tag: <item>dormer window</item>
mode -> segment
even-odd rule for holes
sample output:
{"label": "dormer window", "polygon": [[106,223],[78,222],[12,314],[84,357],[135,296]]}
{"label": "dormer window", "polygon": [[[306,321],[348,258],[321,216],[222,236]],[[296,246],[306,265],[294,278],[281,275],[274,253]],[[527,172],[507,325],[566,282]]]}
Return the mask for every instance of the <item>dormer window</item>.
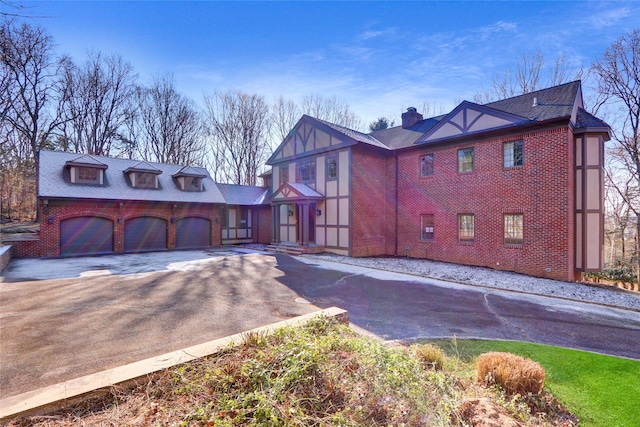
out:
{"label": "dormer window", "polygon": [[189,191],[196,192],[203,191],[203,180],[207,175],[203,174],[200,169],[192,168],[194,167],[185,166],[172,175],[176,182],[179,188],[184,191]]}
{"label": "dormer window", "polygon": [[128,168],[124,172],[128,177],[132,187],[143,189],[155,189],[159,188],[159,176],[162,172],[161,170],[146,162],[142,161]]}
{"label": "dormer window", "polygon": [[95,168],[85,167],[79,167],[75,169],[77,173],[76,179],[77,177],[76,182],[81,183],[88,183],[99,184],[99,170]]}
{"label": "dormer window", "polygon": [[69,170],[69,178],[71,183],[76,184],[83,184],[104,185],[104,171],[109,167],[91,155],[84,155],[65,163],[65,168]]}
{"label": "dormer window", "polygon": [[135,188],[157,188],[156,181],[156,175],[150,173],[144,172],[140,172],[135,174]]}

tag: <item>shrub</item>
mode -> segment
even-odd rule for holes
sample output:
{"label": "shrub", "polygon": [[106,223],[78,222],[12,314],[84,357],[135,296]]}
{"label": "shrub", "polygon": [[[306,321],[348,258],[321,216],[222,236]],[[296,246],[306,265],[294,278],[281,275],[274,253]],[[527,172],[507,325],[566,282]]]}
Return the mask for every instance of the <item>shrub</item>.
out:
{"label": "shrub", "polygon": [[545,371],[543,367],[538,363],[526,358],[514,355],[510,353],[496,352],[490,352],[478,356],[476,364],[477,377],[478,381],[488,384],[494,384],[501,387],[509,394],[518,394],[525,395],[529,393],[538,394],[542,391],[544,385]]}
{"label": "shrub", "polygon": [[415,346],[414,351],[415,356],[422,364],[427,365],[432,368],[438,370],[443,369],[444,363],[446,357],[443,351],[437,346],[433,344],[424,344]]}

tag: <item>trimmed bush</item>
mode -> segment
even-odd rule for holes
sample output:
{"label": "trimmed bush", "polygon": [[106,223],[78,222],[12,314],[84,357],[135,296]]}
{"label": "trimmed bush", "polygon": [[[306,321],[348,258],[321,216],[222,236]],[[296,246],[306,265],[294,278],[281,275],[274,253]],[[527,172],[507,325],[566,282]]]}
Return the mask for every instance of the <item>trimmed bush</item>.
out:
{"label": "trimmed bush", "polygon": [[516,394],[525,395],[529,393],[538,394],[542,391],[546,374],[544,368],[538,363],[526,358],[509,353],[497,352],[491,352],[479,355],[476,364],[477,378],[479,382],[485,383],[491,385],[495,384],[501,387],[509,394]]}

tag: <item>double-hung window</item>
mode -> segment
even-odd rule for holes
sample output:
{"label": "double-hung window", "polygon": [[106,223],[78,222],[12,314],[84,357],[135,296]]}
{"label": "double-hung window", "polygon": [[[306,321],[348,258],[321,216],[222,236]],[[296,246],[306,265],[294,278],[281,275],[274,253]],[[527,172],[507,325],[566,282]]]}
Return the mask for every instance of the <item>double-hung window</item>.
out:
{"label": "double-hung window", "polygon": [[475,225],[474,214],[458,214],[458,235],[459,241],[464,242],[473,242],[475,237]]}
{"label": "double-hung window", "polygon": [[303,162],[298,165],[298,182],[307,182],[315,180],[315,161],[311,161],[307,162]]}
{"label": "double-hung window", "polygon": [[474,171],[474,148],[467,148],[458,150],[458,173],[468,173]]}
{"label": "double-hung window", "polygon": [[426,241],[434,241],[434,214],[421,214],[421,240]]}
{"label": "double-hung window", "polygon": [[522,245],[524,243],[523,228],[523,214],[504,214],[504,244]]}
{"label": "double-hung window", "polygon": [[433,175],[434,171],[434,154],[428,154],[420,157],[420,177],[429,177]]}
{"label": "double-hung window", "polygon": [[519,141],[506,142],[503,146],[503,150],[504,168],[510,168],[523,166],[524,162],[523,141],[519,139]]}

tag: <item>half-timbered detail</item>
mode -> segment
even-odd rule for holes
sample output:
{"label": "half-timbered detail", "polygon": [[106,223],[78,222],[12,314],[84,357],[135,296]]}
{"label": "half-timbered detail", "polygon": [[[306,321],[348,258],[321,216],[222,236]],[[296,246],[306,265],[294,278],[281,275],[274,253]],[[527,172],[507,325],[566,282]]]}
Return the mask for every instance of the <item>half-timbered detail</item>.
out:
{"label": "half-timbered detail", "polygon": [[271,251],[297,253],[325,251],[352,256],[402,256],[481,266],[567,281],[579,280],[584,272],[599,271],[603,265],[604,223],[604,143],[610,138],[608,125],[584,110],[581,83],[577,81],[482,105],[464,101],[447,114],[426,119],[412,106],[401,115],[401,125],[367,134],[304,115],[266,162],[272,169],[263,174],[264,187],[213,183],[206,169],[86,155],[40,151],[39,194],[41,224],[40,256],[78,255],[163,250],[255,242],[270,243]]}

